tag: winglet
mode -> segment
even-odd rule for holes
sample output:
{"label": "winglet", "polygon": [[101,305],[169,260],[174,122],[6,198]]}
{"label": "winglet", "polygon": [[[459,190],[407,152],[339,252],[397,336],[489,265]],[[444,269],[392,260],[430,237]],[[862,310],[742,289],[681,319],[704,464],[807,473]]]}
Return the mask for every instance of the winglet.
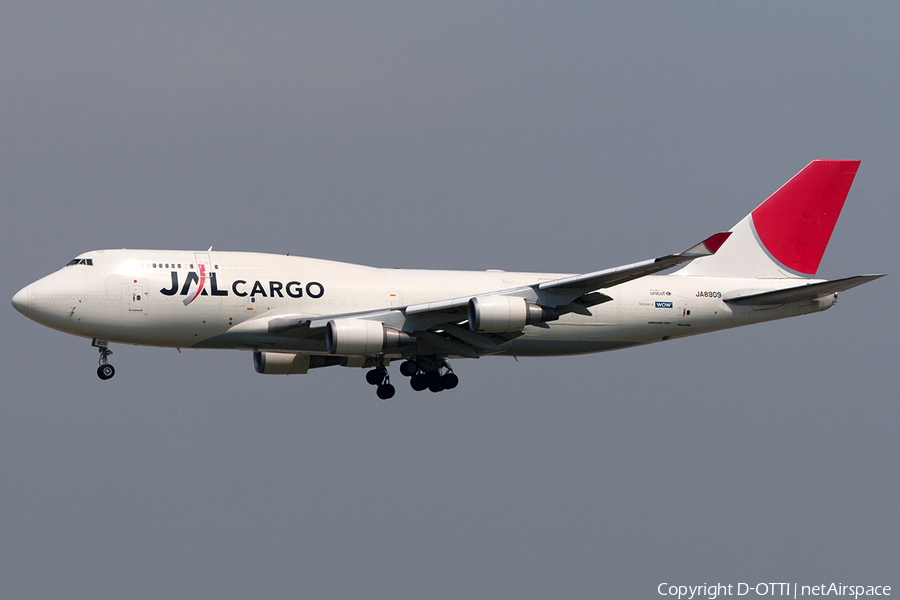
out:
{"label": "winglet", "polygon": [[719,232],[709,237],[698,244],[681,253],[680,256],[689,257],[696,257],[709,256],[715,254],[719,249],[731,235],[731,232]]}

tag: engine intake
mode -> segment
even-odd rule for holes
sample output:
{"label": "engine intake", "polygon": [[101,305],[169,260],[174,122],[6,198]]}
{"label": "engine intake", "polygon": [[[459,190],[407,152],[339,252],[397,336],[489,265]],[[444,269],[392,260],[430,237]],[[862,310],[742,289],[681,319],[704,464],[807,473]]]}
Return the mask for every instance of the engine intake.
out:
{"label": "engine intake", "polygon": [[348,356],[377,354],[386,349],[398,347],[414,343],[416,339],[409,335],[396,329],[386,327],[380,322],[358,319],[335,319],[328,322],[326,329],[326,347],[329,353]]}
{"label": "engine intake", "polygon": [[475,332],[497,333],[520,330],[527,325],[555,320],[559,318],[559,311],[552,308],[543,307],[527,302],[524,298],[518,297],[496,296],[482,296],[471,298],[468,303],[468,317],[470,329]]}
{"label": "engine intake", "polygon": [[310,356],[296,353],[284,353],[256,350],[253,354],[253,361],[256,372],[262,374],[306,374],[310,366]]}

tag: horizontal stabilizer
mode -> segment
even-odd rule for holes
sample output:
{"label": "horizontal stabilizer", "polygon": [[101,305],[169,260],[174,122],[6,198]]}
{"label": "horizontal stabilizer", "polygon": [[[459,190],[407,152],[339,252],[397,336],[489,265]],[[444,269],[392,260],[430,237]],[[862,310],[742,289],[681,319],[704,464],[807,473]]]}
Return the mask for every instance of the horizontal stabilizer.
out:
{"label": "horizontal stabilizer", "polygon": [[778,305],[821,297],[833,293],[844,291],[886,276],[882,275],[860,275],[841,279],[810,284],[779,290],[725,299],[725,303],[737,305]]}

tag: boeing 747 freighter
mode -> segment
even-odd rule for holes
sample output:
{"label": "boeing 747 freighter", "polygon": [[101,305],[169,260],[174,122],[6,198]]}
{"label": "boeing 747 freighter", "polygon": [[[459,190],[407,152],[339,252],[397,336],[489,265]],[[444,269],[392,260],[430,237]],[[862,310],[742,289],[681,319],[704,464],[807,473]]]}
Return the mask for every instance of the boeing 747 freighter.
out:
{"label": "boeing 747 freighter", "polygon": [[[267,374],[305,374],[311,369],[336,365],[369,369],[365,377],[383,400],[396,394],[386,367],[393,361],[402,361],[399,369],[414,390],[438,392],[456,387],[459,381],[450,365],[450,359],[490,356],[551,356],[603,352],[830,309],[839,293],[883,276],[861,275],[833,280],[814,278],[859,165],[859,161],[815,160],[727,232],[715,234],[680,253],[585,274],[387,269],[302,257],[225,251],[99,250],[78,255],[63,268],[21,289],[11,304],[27,318],[59,331],[91,339],[100,354],[98,376],[105,381],[116,373],[109,361],[111,343],[183,348],[241,349],[251,351],[256,372]],[[660,272],[679,266],[683,268],[663,276]]]}

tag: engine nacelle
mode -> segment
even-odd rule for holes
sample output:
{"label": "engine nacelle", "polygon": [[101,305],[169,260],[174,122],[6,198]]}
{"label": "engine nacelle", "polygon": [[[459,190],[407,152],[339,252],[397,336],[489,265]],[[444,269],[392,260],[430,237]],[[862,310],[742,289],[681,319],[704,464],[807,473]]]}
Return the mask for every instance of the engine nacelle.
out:
{"label": "engine nacelle", "polygon": [[475,332],[497,333],[520,330],[527,325],[559,319],[559,312],[555,309],[537,306],[520,297],[494,296],[482,296],[470,299],[468,303],[468,317],[470,329]]}
{"label": "engine nacelle", "polygon": [[336,319],[328,322],[326,329],[326,347],[329,353],[348,356],[377,354],[388,348],[394,348],[414,343],[415,339],[407,334],[392,328],[386,327],[380,322],[358,319]]}
{"label": "engine nacelle", "polygon": [[294,353],[283,353],[267,351],[260,351],[256,350],[253,354],[253,361],[256,372],[262,374],[306,374],[310,367],[310,355]]}

